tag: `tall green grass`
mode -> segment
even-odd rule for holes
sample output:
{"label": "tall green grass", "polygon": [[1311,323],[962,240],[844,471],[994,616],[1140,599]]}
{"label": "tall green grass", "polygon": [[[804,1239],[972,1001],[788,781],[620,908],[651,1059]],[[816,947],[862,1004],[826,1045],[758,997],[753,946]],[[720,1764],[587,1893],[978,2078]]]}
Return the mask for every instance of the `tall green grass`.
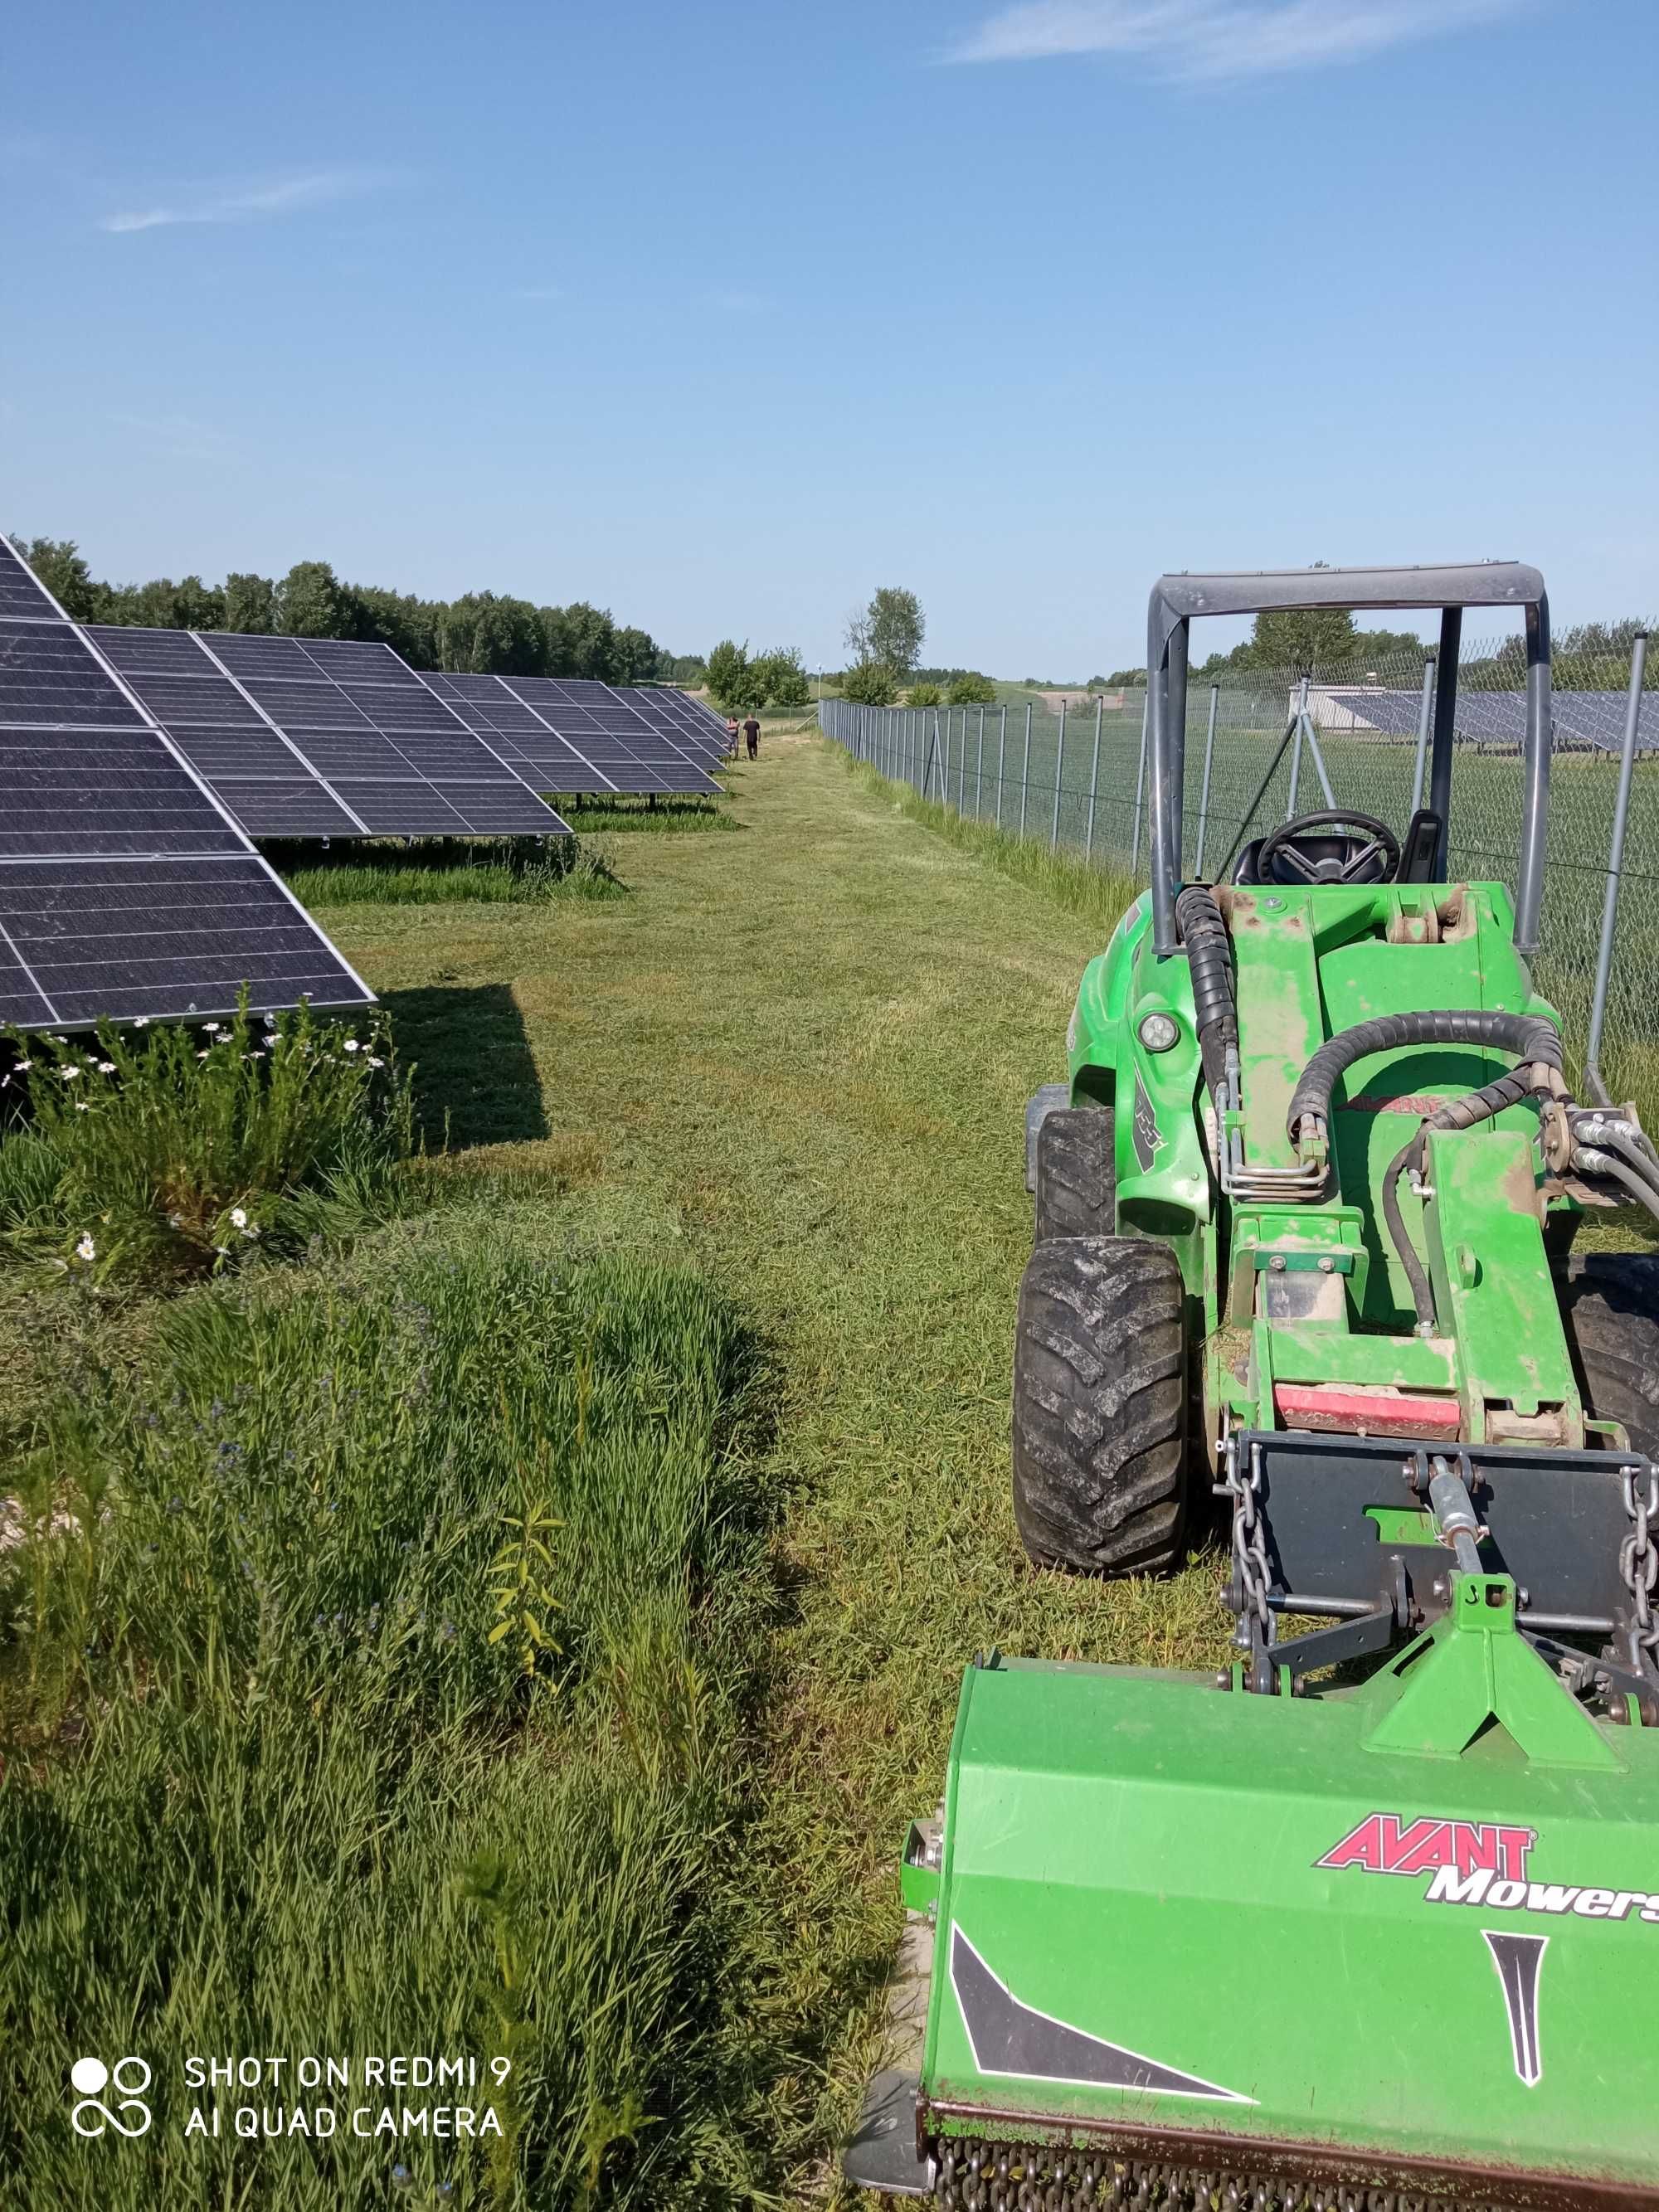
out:
{"label": "tall green grass", "polygon": [[[29,1441],[0,1577],[0,2164],[20,2202],[115,2211],[191,2203],[326,2212],[392,2202],[536,2208],[715,2203],[726,2158],[717,2063],[724,1970],[717,1880],[738,1804],[733,1741],[763,1585],[753,1504],[732,1443],[750,1385],[744,1335],[699,1279],[626,1261],[550,1266],[501,1238],[431,1249],[405,1237],[400,1268],[264,1274],[175,1301],[134,1385],[88,1389]],[[362,2057],[374,2052],[477,2057],[482,2080],[471,2092],[301,2092],[294,2082],[221,2093],[222,2136],[185,2138],[187,2054]],[[70,2130],[68,2068],[78,2055],[130,2052],[154,2067],[156,2128],[144,2142],[87,2144]],[[386,2105],[492,2107],[502,2132],[470,2140],[352,2136],[349,2109]],[[235,2107],[339,2106],[337,2135],[237,2141]]]}
{"label": "tall green grass", "polygon": [[538,905],[567,898],[605,899],[626,895],[606,847],[586,835],[554,840],[434,841],[412,848],[359,845],[329,857],[318,857],[314,848],[297,848],[278,856],[285,881],[307,907],[356,902],[405,904],[476,902]]}
{"label": "tall green grass", "polygon": [[560,800],[560,807],[584,841],[597,833],[670,835],[731,831],[739,826],[731,812],[720,801],[663,799],[653,808],[642,804],[629,805],[603,799]]}
{"label": "tall green grass", "polygon": [[306,1007],[257,1020],[245,1008],[226,1022],[99,1029],[95,1041],[5,1031],[13,1054],[5,1085],[17,1103],[13,1127],[0,1137],[0,1246],[100,1279],[114,1274],[168,1276],[220,1267],[255,1249],[281,1252],[335,1228],[361,1228],[398,1210],[400,1168],[412,1148],[412,1105],[383,1019],[367,1015],[345,1024],[319,1019]]}

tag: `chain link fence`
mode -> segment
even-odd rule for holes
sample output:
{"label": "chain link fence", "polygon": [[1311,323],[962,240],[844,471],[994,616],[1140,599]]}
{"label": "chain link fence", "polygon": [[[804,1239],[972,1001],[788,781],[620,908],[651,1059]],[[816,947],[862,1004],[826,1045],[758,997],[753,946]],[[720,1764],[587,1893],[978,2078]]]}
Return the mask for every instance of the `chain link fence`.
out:
{"label": "chain link fence", "polygon": [[[1579,1081],[1614,1098],[1636,1097],[1659,1127],[1659,702],[1642,632],[1610,651],[1556,653],[1547,884],[1536,983],[1559,1011]],[[1237,668],[1191,673],[1183,811],[1183,872],[1190,878],[1224,878],[1243,844],[1300,811],[1349,805],[1403,830],[1425,790],[1435,674],[1433,653],[1412,653],[1310,674]],[[865,708],[832,698],[818,708],[823,732],[885,775],[973,819],[1149,879],[1145,684],[1099,693],[1074,707]],[[1451,875],[1514,883],[1522,819],[1525,657],[1516,637],[1465,645],[1460,659],[1450,830]]]}

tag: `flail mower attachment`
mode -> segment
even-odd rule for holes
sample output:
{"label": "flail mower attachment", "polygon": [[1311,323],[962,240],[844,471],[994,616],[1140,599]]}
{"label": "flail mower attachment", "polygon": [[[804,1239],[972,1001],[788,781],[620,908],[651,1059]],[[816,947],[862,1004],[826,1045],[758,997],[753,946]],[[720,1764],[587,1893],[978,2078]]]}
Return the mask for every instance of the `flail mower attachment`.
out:
{"label": "flail mower attachment", "polygon": [[[1551,2212],[1659,2204],[1659,1257],[1571,1251],[1579,1223],[1615,1203],[1659,1210],[1659,1155],[1634,1111],[1576,1102],[1559,1028],[1526,966],[1538,943],[1550,730],[1547,605],[1536,571],[1503,562],[1474,568],[1163,579],[1149,627],[1152,886],[1085,973],[1068,1037],[1069,1082],[1034,1101],[1026,1131],[1037,1239],[1020,1289],[1013,1389],[1014,1515],[1032,1560],[1107,1576],[1178,1565],[1212,1489],[1230,1515],[1233,1662],[1205,1675],[988,1656],[965,1674],[939,1816],[911,1831],[901,1869],[908,1930],[891,2002],[890,2054],[844,2158],[853,2183],[970,2212],[1177,2206],[1183,2212],[1401,2212],[1428,2205]],[[1429,756],[1426,708],[1407,830],[1329,805],[1245,843],[1249,814],[1216,884],[1181,879],[1188,619],[1291,606],[1443,607]],[[1528,675],[1517,886],[1446,880],[1459,625],[1463,605],[1523,609]],[[1329,787],[1313,724],[1298,708],[1257,797],[1293,743]]]}

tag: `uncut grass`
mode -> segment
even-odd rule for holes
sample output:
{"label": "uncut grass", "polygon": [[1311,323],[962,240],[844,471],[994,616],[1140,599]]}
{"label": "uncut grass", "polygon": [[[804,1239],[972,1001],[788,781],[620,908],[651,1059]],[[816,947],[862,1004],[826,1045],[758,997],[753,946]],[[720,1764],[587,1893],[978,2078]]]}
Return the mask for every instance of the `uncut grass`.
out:
{"label": "uncut grass", "polygon": [[625,886],[615,873],[608,849],[590,841],[586,823],[582,836],[537,842],[530,852],[504,852],[501,840],[468,848],[447,842],[411,854],[370,847],[327,860],[289,857],[283,867],[285,881],[306,907],[331,902],[540,904],[572,899],[605,900],[625,896]]}
{"label": "uncut grass", "polygon": [[728,807],[718,801],[680,803],[660,801],[655,808],[561,799],[556,804],[581,836],[621,833],[669,836],[729,831],[739,827]]}
{"label": "uncut grass", "polygon": [[[1031,1231],[1023,1176],[1022,1111],[1031,1090],[1064,1071],[1064,1036],[1082,966],[1109,935],[1115,894],[1085,912],[934,831],[818,739],[782,740],[744,769],[735,799],[740,840],[653,840],[630,864],[631,901],[505,928],[483,910],[453,929],[419,910],[324,916],[380,987],[396,993],[444,970],[458,991],[509,987],[553,1126],[547,1152],[589,1140],[601,1187],[643,1190],[672,1213],[684,1249],[768,1322],[781,1367],[770,1477],[790,1503],[778,1551],[795,1612],[777,1637],[760,1754],[764,1765],[738,1919],[746,2000],[732,2034],[733,2134],[767,2189],[791,2204],[832,2196],[835,2146],[876,2055],[882,1990],[901,1927],[895,1867],[906,1820],[939,1796],[962,1668],[975,1650],[1177,1665],[1216,1665],[1227,1650],[1213,1554],[1170,1581],[1102,1587],[1030,1569],[1018,1544],[1009,1493],[1007,1427],[1014,1298]],[[457,1096],[455,1130],[464,1136],[462,1039],[422,1041],[419,1081]]]}
{"label": "uncut grass", "polygon": [[[728,1307],[691,1273],[635,1259],[556,1264],[510,1237],[442,1237],[414,1231],[390,1268],[306,1269],[174,1302],[135,1379],[84,1376],[21,1463],[25,1540],[1,1554],[0,1898],[0,2044],[21,2081],[0,2105],[0,2158],[19,2203],[112,2207],[204,2203],[337,2209],[384,2202],[396,2162],[410,2170],[404,2201],[477,2206],[711,2203],[706,2183],[732,2167],[712,2027],[721,2014],[723,1855],[738,1789],[731,1750],[765,1590],[752,1486],[732,1446],[750,1388],[750,1343]],[[507,2054],[500,2139],[236,2141],[183,2140],[185,2053]],[[143,2158],[92,2160],[70,2129],[63,2082],[81,2052],[133,2050],[156,2067],[158,2128]],[[544,1585],[494,1641],[500,1547],[531,1503],[548,1518]],[[293,2084],[226,2100],[292,2109]]]}

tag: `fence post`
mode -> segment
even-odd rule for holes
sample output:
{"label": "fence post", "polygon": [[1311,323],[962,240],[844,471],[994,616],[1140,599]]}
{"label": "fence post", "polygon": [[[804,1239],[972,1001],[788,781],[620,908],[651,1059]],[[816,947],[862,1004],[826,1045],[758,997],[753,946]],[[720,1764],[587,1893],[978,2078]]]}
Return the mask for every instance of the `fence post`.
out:
{"label": "fence post", "polygon": [[1218,684],[1212,684],[1211,687],[1197,831],[1194,876],[1200,882],[1203,882],[1204,860],[1219,688]]}
{"label": "fence post", "polygon": [[1437,664],[1425,656],[1423,667],[1422,690],[1416,749],[1411,811],[1413,815],[1421,808],[1428,742]]}
{"label": "fence post", "polygon": [[982,779],[985,711],[982,705],[979,708],[976,757],[975,787],[975,822],[980,819],[982,809]]}
{"label": "fence post", "polygon": [[1297,801],[1304,732],[1306,719],[1308,678],[1304,674],[1300,680],[1294,742],[1291,754],[1285,820],[1290,821],[1295,817]]}
{"label": "fence post", "polygon": [[1103,712],[1103,696],[1097,697],[1091,774],[1088,815],[1085,834],[1085,865],[1091,863],[1094,833],[1098,771]]}
{"label": "fence post", "polygon": [[1006,702],[1001,705],[1000,714],[995,827],[1000,830],[1001,827],[1006,730]]}
{"label": "fence post", "polygon": [[958,760],[958,782],[957,811],[959,817],[965,811],[965,770],[968,730],[968,711],[965,706],[963,710],[963,722]]}
{"label": "fence post", "polygon": [[1050,843],[1051,854],[1057,847],[1062,787],[1066,716],[1066,702],[1062,699],[1060,714],[1056,759],[1056,775]]}
{"label": "fence post", "polygon": [[1032,704],[1028,701],[1025,714],[1024,757],[1022,772],[1022,785],[1018,835],[1023,841],[1025,830],[1032,714]]}
{"label": "fence post", "polygon": [[1619,903],[1622,861],[1635,757],[1643,706],[1647,634],[1640,631],[1632,641],[1632,665],[1622,750],[1585,1062],[1586,1082],[1601,1104],[1611,1103],[1601,1074],[1600,1058]]}
{"label": "fence post", "polygon": [[948,708],[945,712],[943,744],[941,761],[942,772],[941,783],[941,802],[948,808],[950,802],[949,780],[950,768],[949,749],[951,736],[951,723]]}
{"label": "fence post", "polygon": [[1147,720],[1150,696],[1149,689],[1147,700],[1143,702],[1143,715],[1140,735],[1139,763],[1136,786],[1131,863],[1131,872],[1138,876],[1147,746]]}

